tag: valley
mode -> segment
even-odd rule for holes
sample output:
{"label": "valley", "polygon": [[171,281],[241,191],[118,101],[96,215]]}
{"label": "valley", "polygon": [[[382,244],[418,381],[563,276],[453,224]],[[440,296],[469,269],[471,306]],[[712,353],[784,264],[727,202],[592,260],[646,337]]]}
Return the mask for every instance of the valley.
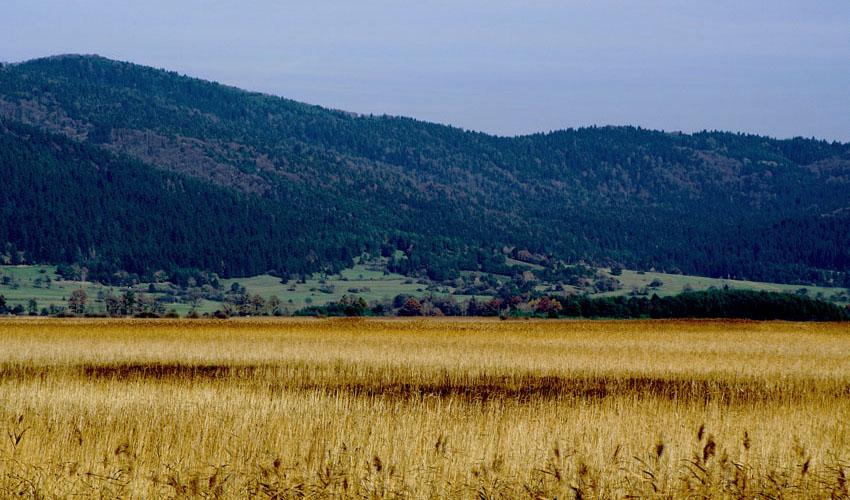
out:
{"label": "valley", "polygon": [[[83,290],[87,293],[89,312],[93,314],[106,314],[106,296],[117,297],[130,292],[151,301],[144,307],[161,315],[172,311],[183,317],[193,310],[204,316],[222,308],[225,300],[233,301],[241,293],[262,297],[266,304],[275,296],[280,302],[276,314],[289,315],[312,305],[318,306],[342,300],[344,296],[362,298],[369,304],[383,303],[391,305],[397,297],[451,297],[460,304],[472,298],[486,302],[497,296],[499,291],[495,286],[513,281],[513,277],[505,275],[484,275],[468,271],[459,279],[440,282],[430,280],[426,277],[414,278],[387,271],[387,259],[373,259],[333,275],[315,274],[285,281],[269,274],[243,278],[216,279],[216,285],[179,286],[166,280],[155,282],[141,282],[128,286],[110,286],[97,283],[63,279],[55,266],[0,266],[0,295],[4,296],[9,309],[20,308],[20,314],[29,314],[34,300],[36,315],[55,314],[68,309],[68,300],[74,290]],[[591,297],[643,296],[647,295],[670,296],[684,292],[724,288],[788,293],[831,302],[843,306],[850,304],[850,290],[840,287],[804,286],[758,282],[750,282],[651,272],[624,270],[596,269],[579,285],[540,281],[529,288],[535,293],[568,296],[579,295]],[[543,267],[514,261],[520,268],[539,271]],[[274,310],[264,309],[260,314],[275,314]],[[613,285],[617,290],[606,290]]]}

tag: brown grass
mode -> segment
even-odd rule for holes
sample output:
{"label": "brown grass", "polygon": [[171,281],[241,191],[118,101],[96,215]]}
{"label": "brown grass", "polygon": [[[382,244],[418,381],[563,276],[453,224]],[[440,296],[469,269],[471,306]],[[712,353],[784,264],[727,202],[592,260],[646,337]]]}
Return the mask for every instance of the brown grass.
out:
{"label": "brown grass", "polygon": [[850,498],[850,329],[848,325],[693,321],[650,322],[263,320],[235,321],[89,320],[5,320],[0,323],[0,498],[578,498]]}

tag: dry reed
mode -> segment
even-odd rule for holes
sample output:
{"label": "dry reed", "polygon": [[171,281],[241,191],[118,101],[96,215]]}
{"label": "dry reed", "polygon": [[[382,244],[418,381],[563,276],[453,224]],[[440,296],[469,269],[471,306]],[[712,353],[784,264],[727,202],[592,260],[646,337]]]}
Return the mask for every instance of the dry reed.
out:
{"label": "dry reed", "polygon": [[0,497],[59,498],[699,498],[849,498],[847,476],[850,471],[850,331],[847,325],[737,322],[409,321],[318,320],[177,321],[3,320],[0,329]]}

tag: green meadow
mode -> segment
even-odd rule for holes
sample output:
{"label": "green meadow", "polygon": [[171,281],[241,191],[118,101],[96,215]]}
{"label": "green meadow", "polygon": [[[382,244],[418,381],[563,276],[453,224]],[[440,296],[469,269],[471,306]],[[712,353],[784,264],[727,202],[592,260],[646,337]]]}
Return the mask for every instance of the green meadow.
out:
{"label": "green meadow", "polygon": [[[280,278],[266,274],[243,278],[222,279],[220,290],[224,293],[236,287],[252,295],[259,295],[267,299],[273,296],[279,297],[283,313],[291,313],[309,305],[320,305],[339,300],[345,295],[360,297],[367,301],[391,300],[398,295],[421,296],[454,294],[460,303],[472,296],[458,294],[454,287],[420,278],[413,278],[389,272],[375,264],[359,264],[334,275],[315,274],[303,280],[291,279],[284,283]],[[95,312],[105,311],[105,297],[110,295],[119,296],[128,291],[159,300],[164,310],[186,315],[192,310],[191,296],[195,291],[182,289],[167,282],[157,283],[140,283],[130,287],[105,286],[97,283],[62,280],[56,273],[56,266],[44,265],[0,266],[0,295],[4,296],[10,309],[20,304],[28,312],[34,299],[38,314],[44,309],[52,312],[67,305],[67,301],[73,291],[81,289],[87,293],[89,309]],[[725,287],[750,290],[798,293],[840,304],[848,304],[848,290],[844,288],[792,285],[700,277],[684,275],[626,270],[615,276],[603,268],[602,273],[620,281],[621,289],[600,293],[589,293],[590,297],[618,296],[638,293],[663,296],[674,295],[686,290],[702,290]],[[201,314],[213,312],[221,307],[221,301],[199,299],[195,310]],[[563,286],[563,293],[586,293],[577,287]],[[554,284],[541,282],[536,288],[541,291],[553,290]],[[487,295],[476,295],[478,299],[489,299]],[[474,273],[463,273],[468,278]]]}

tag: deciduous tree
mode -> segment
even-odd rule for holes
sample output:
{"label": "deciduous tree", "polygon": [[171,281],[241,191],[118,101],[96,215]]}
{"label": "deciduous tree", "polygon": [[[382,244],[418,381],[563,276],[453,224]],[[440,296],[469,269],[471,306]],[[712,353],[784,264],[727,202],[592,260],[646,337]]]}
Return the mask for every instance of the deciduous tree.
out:
{"label": "deciduous tree", "polygon": [[410,298],[405,302],[404,306],[400,309],[399,314],[401,316],[423,316],[423,311],[422,306],[420,302],[414,298]]}
{"label": "deciduous tree", "polygon": [[75,314],[84,314],[88,297],[86,291],[82,289],[78,289],[73,291],[68,301],[68,306],[70,311]]}

